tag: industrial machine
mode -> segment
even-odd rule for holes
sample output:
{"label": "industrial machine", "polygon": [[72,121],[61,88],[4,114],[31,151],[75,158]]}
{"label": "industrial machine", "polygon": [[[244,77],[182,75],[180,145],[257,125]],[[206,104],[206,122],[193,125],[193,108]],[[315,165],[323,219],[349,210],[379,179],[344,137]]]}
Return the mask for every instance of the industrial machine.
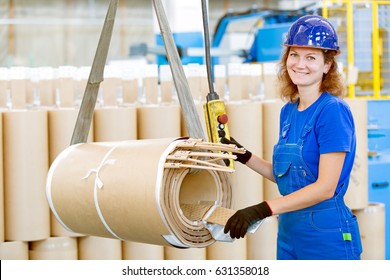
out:
{"label": "industrial machine", "polygon": [[[299,9],[293,10],[288,10],[268,9],[253,7],[245,11],[241,12],[230,11],[220,18],[213,33],[210,51],[213,57],[212,64],[218,64],[221,57],[229,57],[234,56],[242,58],[242,62],[262,62],[278,60],[281,52],[281,47],[280,45],[283,41],[284,34],[286,34],[292,22],[303,15],[310,14],[321,14],[321,9],[317,7],[317,3],[314,2]],[[204,64],[204,49],[198,46],[203,46],[202,37],[194,36],[190,41],[186,35],[184,40],[180,40],[180,36],[173,34],[175,39],[176,45],[183,64],[196,63]],[[222,46],[224,38],[228,36],[228,29],[235,24],[242,24],[251,26],[245,32],[253,38],[250,48],[238,49],[227,49]],[[142,43],[133,44],[130,48],[129,56],[145,56],[148,54],[157,54],[156,60],[158,65],[164,64],[168,64],[163,46],[163,41],[160,34],[156,34],[156,45],[152,46]]]}
{"label": "industrial machine", "polygon": [[368,103],[368,147],[369,151],[368,164],[368,193],[370,202],[381,203],[386,204],[385,211],[385,259],[390,260],[390,210],[388,206],[390,205],[390,177],[389,173],[390,167],[390,122],[388,116],[388,109],[390,105],[390,100],[369,100]]}

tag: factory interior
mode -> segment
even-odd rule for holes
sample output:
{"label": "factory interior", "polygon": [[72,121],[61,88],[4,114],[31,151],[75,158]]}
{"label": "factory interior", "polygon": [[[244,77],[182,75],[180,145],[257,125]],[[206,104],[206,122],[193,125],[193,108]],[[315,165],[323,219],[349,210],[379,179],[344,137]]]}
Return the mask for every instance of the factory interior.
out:
{"label": "factory interior", "polygon": [[[304,15],[320,15],[329,20],[337,32],[341,52],[337,57],[338,68],[345,82],[345,101],[350,107],[356,127],[356,155],[344,201],[358,219],[362,246],[361,260],[390,260],[390,116],[390,7],[390,1],[332,0],[315,1],[307,0],[207,0],[206,14],[201,0],[61,0],[0,0],[0,163],[0,260],[277,260],[278,215],[269,216],[243,238],[232,240],[220,233],[223,228],[216,220],[239,209],[281,196],[276,184],[236,161],[233,154],[238,148],[220,144],[221,131],[214,131],[212,116],[218,117],[219,126],[254,154],[270,162],[279,136],[280,112],[285,103],[279,95],[277,73],[284,40],[292,23]],[[208,97],[213,90],[218,96],[213,100]]]}

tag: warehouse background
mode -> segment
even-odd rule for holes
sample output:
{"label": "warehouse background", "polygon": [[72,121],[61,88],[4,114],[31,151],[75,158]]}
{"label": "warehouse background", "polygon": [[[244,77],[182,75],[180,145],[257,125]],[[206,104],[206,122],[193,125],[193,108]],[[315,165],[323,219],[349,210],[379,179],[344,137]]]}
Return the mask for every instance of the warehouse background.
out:
{"label": "warehouse background", "polygon": [[[2,39],[0,43],[0,66],[26,66],[30,67],[70,65],[77,66],[83,66],[91,64],[108,4],[106,0],[82,0],[78,1],[70,0],[60,1],[20,0],[0,0],[0,33]],[[109,59],[122,59],[128,57],[130,45],[140,42],[154,43],[153,15],[152,2],[139,0],[120,0],[115,26],[109,53]],[[292,9],[313,3],[313,1],[274,1],[266,0],[262,1],[248,0],[241,1],[211,0],[209,4],[210,10],[210,29],[214,30],[217,20],[221,17],[230,9],[241,12],[249,9],[254,5],[267,8],[285,8]]]}
{"label": "warehouse background", "polygon": [[[35,1],[0,0],[0,52],[0,94],[2,145],[4,180],[4,225],[0,246],[1,259],[275,259],[277,217],[270,218],[256,234],[230,244],[217,243],[207,248],[185,250],[83,235],[66,231],[50,213],[44,193],[46,172],[54,158],[68,145],[97,44],[109,1]],[[389,103],[387,99],[388,5],[373,6],[361,1],[329,1],[328,17],[338,26],[343,52],[340,58],[341,68],[348,82],[348,100],[357,123],[358,150],[347,201],[360,220],[365,259],[379,259],[390,258],[385,249],[385,203],[388,198],[388,141],[390,125],[386,114]],[[167,65],[156,65],[156,55],[148,54],[144,57],[130,57],[130,47],[141,42],[152,45],[156,44],[156,31],[151,1],[122,1],[119,4],[104,80],[102,84],[89,141],[120,141],[126,139],[146,139],[183,136],[186,132]],[[230,57],[215,68],[217,92],[225,99],[232,135],[251,135],[239,141],[252,151],[270,159],[270,152],[277,136],[278,113],[282,105],[275,93],[275,61],[259,61],[255,63],[244,63],[237,57]],[[236,192],[234,207],[239,208],[278,195],[274,185],[238,165],[236,175],[241,190]],[[255,6],[267,9],[296,9],[313,4],[313,1],[234,1],[210,0],[210,31],[214,30],[220,17],[231,11],[247,11]],[[199,110],[199,117],[203,119],[202,104],[208,91],[203,64],[188,63],[185,68],[191,91]],[[229,37],[222,46],[228,49],[244,46],[248,39],[253,22],[242,21],[228,29]],[[189,20],[173,26],[193,28],[200,25]],[[349,11],[355,16],[354,29],[347,22]],[[352,51],[348,39],[352,31],[355,36]],[[381,51],[370,46],[380,41]],[[322,3],[314,3],[313,8],[322,7]],[[381,35],[371,40],[371,33]],[[379,27],[372,24],[378,17]],[[373,7],[379,10],[377,17]]]}

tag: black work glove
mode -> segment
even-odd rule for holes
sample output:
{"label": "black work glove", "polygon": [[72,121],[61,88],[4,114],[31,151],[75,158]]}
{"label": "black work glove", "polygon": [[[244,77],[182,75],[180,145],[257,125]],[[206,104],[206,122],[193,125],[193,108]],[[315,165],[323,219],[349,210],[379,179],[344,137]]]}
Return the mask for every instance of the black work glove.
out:
{"label": "black work glove", "polygon": [[237,211],[233,216],[229,218],[224,228],[224,232],[226,235],[230,230],[230,237],[239,239],[240,237],[244,237],[246,233],[249,226],[259,220],[267,217],[272,215],[272,211],[266,201],[264,201],[259,204],[242,209]]}
{"label": "black work glove", "polygon": [[237,158],[236,157],[235,161],[238,161],[243,164],[247,164],[245,163],[251,158],[252,154],[251,152],[247,150],[232,137],[229,138],[231,139],[228,139],[224,137],[221,138],[221,143],[228,144],[233,144],[239,148],[244,148],[245,150],[245,154],[233,153]]}

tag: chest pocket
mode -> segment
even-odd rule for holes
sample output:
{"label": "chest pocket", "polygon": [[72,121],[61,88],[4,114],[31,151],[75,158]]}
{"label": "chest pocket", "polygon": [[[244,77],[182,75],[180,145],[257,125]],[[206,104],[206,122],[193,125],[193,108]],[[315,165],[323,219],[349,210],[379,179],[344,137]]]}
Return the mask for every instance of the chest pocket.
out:
{"label": "chest pocket", "polygon": [[292,191],[289,187],[291,184],[290,176],[289,175],[289,171],[291,166],[291,162],[281,162],[275,161],[273,165],[274,178],[278,186],[279,191],[281,195],[286,195]]}
{"label": "chest pocket", "polygon": [[292,162],[275,162],[273,166],[274,166],[274,176],[279,189],[280,195],[286,195],[291,193],[306,186],[307,184],[306,176],[307,176],[306,170],[301,166],[297,166],[292,164]]}

